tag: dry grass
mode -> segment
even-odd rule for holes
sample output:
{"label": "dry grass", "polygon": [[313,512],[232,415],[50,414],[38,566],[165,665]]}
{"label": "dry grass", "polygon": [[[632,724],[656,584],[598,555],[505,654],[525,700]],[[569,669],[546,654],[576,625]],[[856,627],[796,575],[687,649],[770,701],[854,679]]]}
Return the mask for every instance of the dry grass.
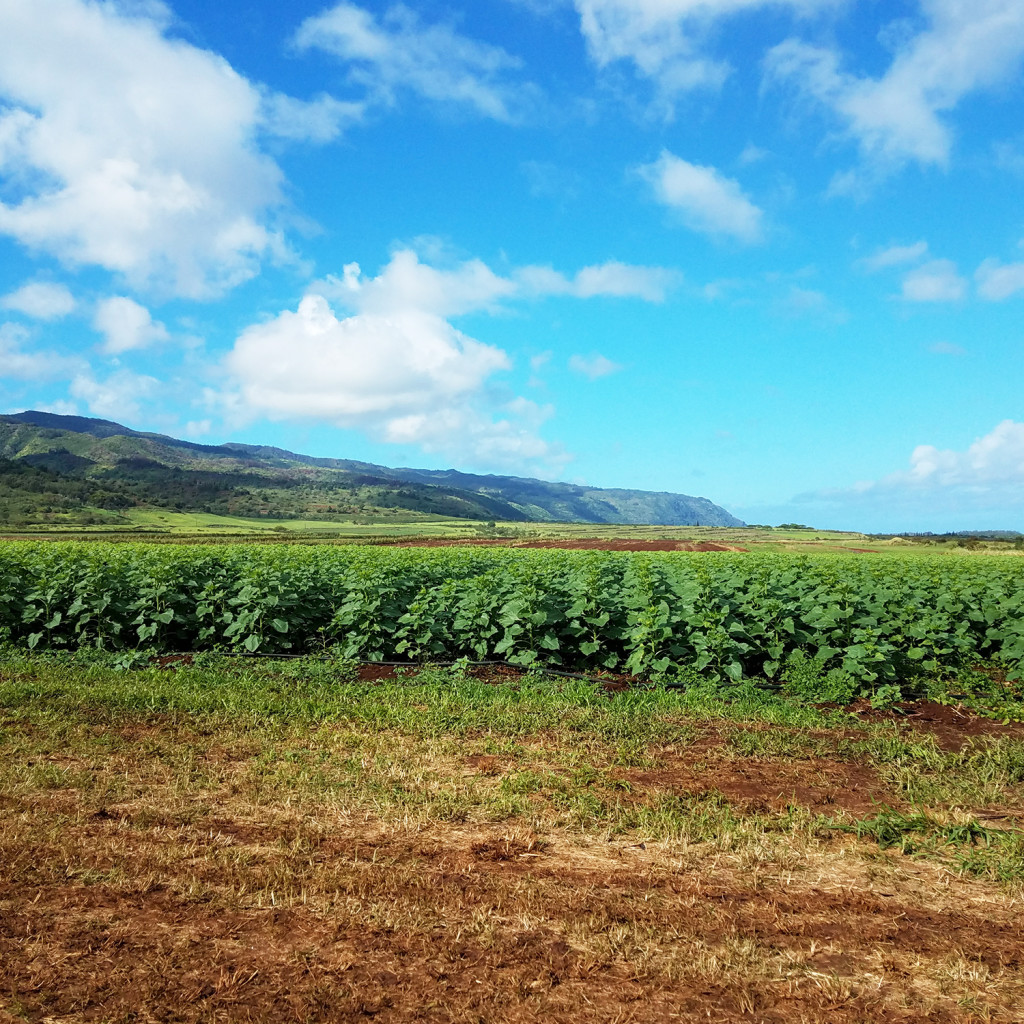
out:
{"label": "dry grass", "polygon": [[[822,732],[800,746],[787,726],[756,726],[779,735],[754,749],[725,721],[709,725],[676,717],[640,742],[603,721],[570,736],[545,716],[531,728],[382,728],[355,720],[241,726],[230,719],[99,714],[84,708],[49,718],[8,707],[0,732],[0,1020],[84,1021],[571,1021],[948,1022],[1020,1020],[1024,997],[1024,929],[1017,889],[962,870],[949,850],[911,857],[830,826],[861,820],[872,799],[901,806],[893,772],[877,774],[899,750],[879,738],[876,753]],[[935,828],[958,827],[967,811],[963,802],[933,808]],[[985,798],[1013,797],[1013,780],[989,777]]]}

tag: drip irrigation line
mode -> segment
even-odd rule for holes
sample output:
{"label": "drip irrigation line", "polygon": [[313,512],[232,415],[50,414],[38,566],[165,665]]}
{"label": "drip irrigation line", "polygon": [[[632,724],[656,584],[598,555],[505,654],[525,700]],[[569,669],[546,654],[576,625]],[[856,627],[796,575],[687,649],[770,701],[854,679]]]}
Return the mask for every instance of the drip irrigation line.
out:
{"label": "drip irrigation line", "polygon": [[[506,661],[457,659],[452,660],[420,662],[379,660],[354,662],[363,667],[380,666],[394,668],[424,669],[429,668],[451,668],[456,666],[505,668],[523,674],[533,671],[543,674],[598,683],[622,681],[614,677],[605,677],[565,671],[542,665],[521,665]],[[339,660],[329,655],[248,652],[234,651],[212,652],[177,651],[152,655],[157,658],[177,658],[194,657],[199,654],[212,653],[222,656],[261,660],[297,660],[334,661]]]}

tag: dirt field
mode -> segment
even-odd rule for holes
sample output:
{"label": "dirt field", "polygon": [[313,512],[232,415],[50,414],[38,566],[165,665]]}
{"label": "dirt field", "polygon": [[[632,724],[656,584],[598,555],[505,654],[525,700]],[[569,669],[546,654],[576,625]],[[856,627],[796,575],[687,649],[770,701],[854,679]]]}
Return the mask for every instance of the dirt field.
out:
{"label": "dirt field", "polygon": [[[901,723],[843,729],[673,715],[632,742],[626,728],[639,728],[611,695],[567,734],[569,711],[525,704],[517,719],[485,716],[479,693],[456,707],[444,689],[390,688],[409,716],[387,729],[354,716],[296,726],[272,723],[255,726],[188,715],[103,713],[85,703],[78,720],[6,709],[0,722],[0,1019],[7,1021],[538,1021],[962,1022],[1024,1020],[1024,927],[1019,884],[966,866],[962,856],[984,853],[984,843],[919,850],[855,830],[886,807],[896,814],[921,813],[925,793],[932,820],[952,826],[973,819],[1004,836],[1021,825],[1021,785],[984,767],[1018,762],[1022,731],[926,707]],[[932,759],[936,774],[912,778],[903,752]]]}

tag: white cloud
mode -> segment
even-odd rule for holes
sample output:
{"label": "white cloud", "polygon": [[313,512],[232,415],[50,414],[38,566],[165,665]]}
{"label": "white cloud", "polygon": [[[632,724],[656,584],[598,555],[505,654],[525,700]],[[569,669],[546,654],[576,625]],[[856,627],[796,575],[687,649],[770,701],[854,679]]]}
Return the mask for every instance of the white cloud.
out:
{"label": "white cloud", "polygon": [[81,369],[83,365],[82,360],[66,357],[50,351],[26,351],[32,340],[32,333],[23,325],[3,322],[0,326],[0,379],[12,379],[36,381],[60,378]]}
{"label": "white cloud", "polygon": [[373,315],[383,315],[411,311],[442,317],[456,316],[483,309],[492,309],[502,299],[512,296],[517,290],[516,283],[495,273],[479,259],[470,260],[450,269],[439,269],[423,263],[411,248],[395,251],[386,269],[376,278],[364,278],[358,264],[345,265],[341,279],[333,275],[313,284],[309,290],[340,302],[349,308]]}
{"label": "white cloud", "polygon": [[104,335],[103,352],[113,355],[134,349],[144,348],[152,343],[169,340],[168,331],[162,323],[154,322],[148,309],[128,297],[114,296],[100,301],[97,305],[93,321],[94,328]]}
{"label": "white cloud", "polygon": [[948,302],[961,300],[966,293],[967,283],[959,274],[956,264],[952,260],[938,259],[929,262],[909,272],[904,278],[902,284],[901,297],[907,301],[918,302]]}
{"label": "white cloud", "polygon": [[[948,161],[953,139],[946,117],[968,94],[1000,85],[1015,75],[1024,54],[1024,7],[1019,0],[920,0],[927,27],[916,35],[902,30],[888,35],[888,41],[895,49],[894,60],[880,78],[862,77],[843,69],[837,52],[790,38],[769,53],[767,64],[769,74],[776,79],[793,81],[804,94],[832,109],[876,171],[897,168],[909,161],[944,166]],[[835,182],[835,191],[858,187],[858,177],[842,176]]]}
{"label": "white cloud", "polygon": [[576,171],[546,161],[526,160],[520,163],[520,169],[526,178],[529,186],[530,194],[536,198],[547,198],[565,201],[571,201],[576,199],[582,187],[582,179]]}
{"label": "white cloud", "polygon": [[357,263],[346,266],[340,278],[332,275],[313,284],[309,290],[363,312],[392,312],[399,309],[426,311],[446,318],[482,310],[494,311],[505,301],[546,296],[568,296],[583,299],[598,297],[634,298],[654,302],[663,301],[668,291],[682,282],[682,274],[670,268],[626,264],[616,261],[583,267],[571,277],[549,266],[532,265],[515,269],[510,276],[499,276],[478,258],[444,269],[425,264],[412,249],[395,251],[388,265],[377,278],[365,279]]}
{"label": "white cloud", "polygon": [[48,412],[60,415],[79,415],[79,410],[77,406],[74,402],[67,400],[57,400],[52,402],[40,403],[36,405],[36,411]]}
{"label": "white cloud", "polygon": [[680,276],[677,272],[658,267],[632,266],[613,261],[600,265],[585,267],[575,277],[573,293],[582,298],[597,296],[635,297],[656,302],[662,301],[667,291],[679,282]]}
{"label": "white cloud", "polygon": [[160,382],[151,376],[137,374],[122,368],[100,382],[89,372],[84,372],[74,377],[69,388],[72,397],[85,403],[92,415],[121,422],[128,421],[138,422],[142,415],[140,403],[154,396],[160,386]]}
{"label": "white cloud", "polygon": [[553,413],[551,405],[540,405],[522,397],[517,397],[487,410],[469,405],[449,407],[430,413],[416,413],[390,421],[384,438],[394,443],[414,443],[427,451],[450,452],[473,460],[481,466],[517,468],[529,464],[548,474],[558,475],[571,457],[560,446],[543,440],[538,433],[540,427]]}
{"label": "white cloud", "polygon": [[997,167],[1019,176],[1024,174],[1024,151],[1021,146],[1021,140],[1019,136],[1012,140],[1003,140],[993,144],[993,156]]}
{"label": "white cloud", "polygon": [[262,117],[264,128],[273,135],[288,140],[324,143],[335,139],[348,127],[362,120],[366,111],[366,104],[362,102],[342,101],[323,93],[314,100],[304,101],[279,93],[268,93],[264,98]]}
{"label": "white cloud", "polygon": [[806,514],[833,521],[845,521],[851,529],[866,518],[898,530],[993,528],[1019,527],[1019,510],[1024,499],[1024,423],[1006,419],[962,450],[940,448],[926,444],[916,446],[910,454],[908,467],[874,481],[863,481],[850,487],[824,490],[797,496],[792,508],[804,508]]}
{"label": "white cloud", "polygon": [[601,67],[620,61],[630,61],[640,75],[654,81],[664,96],[699,88],[718,88],[731,71],[728,64],[707,54],[714,30],[720,22],[731,16],[765,7],[790,7],[797,15],[835,7],[835,0],[574,0],[591,58]]}
{"label": "white cloud", "polygon": [[1004,264],[995,259],[987,259],[978,268],[975,275],[978,293],[982,298],[991,301],[999,301],[1010,297],[1020,291],[1024,290],[1024,262]]}
{"label": "white cloud", "polygon": [[594,353],[587,357],[573,354],[568,361],[569,369],[591,380],[610,375],[622,370],[623,366],[598,353]]}
{"label": "white cloud", "polygon": [[[283,243],[267,224],[268,212],[282,203],[282,171],[257,147],[268,97],[216,55],[165,35],[166,9],[151,4],[133,8],[74,0],[7,0],[0,39],[0,118],[0,173],[16,184],[17,198],[0,204],[0,230],[31,249],[50,253],[69,265],[93,264],[123,275],[133,286],[193,297],[213,296],[254,275],[266,254],[283,252]],[[331,112],[320,111],[320,135]]]}
{"label": "white cloud", "polygon": [[651,186],[658,201],[678,212],[686,224],[693,230],[712,235],[733,237],[745,243],[756,243],[762,236],[762,211],[747,198],[738,182],[726,177],[713,167],[692,164],[665,150],[657,161],[639,168],[639,173]]}
{"label": "white cloud", "polygon": [[353,3],[343,2],[316,16],[305,19],[294,37],[298,49],[318,48],[340,58],[349,65],[349,79],[366,88],[375,101],[393,104],[399,92],[406,89],[431,101],[457,104],[473,108],[482,115],[503,121],[515,120],[526,89],[507,83],[506,74],[522,65],[520,60],[500,48],[464,36],[447,24],[424,24],[415,11],[399,3],[388,8],[379,21],[374,14]]}
{"label": "white cloud", "polygon": [[207,419],[187,421],[183,429],[185,436],[195,438],[208,436],[212,432],[213,424],[211,420]]}
{"label": "white cloud", "polygon": [[985,488],[1009,482],[1024,485],[1024,424],[1008,419],[998,424],[989,434],[977,439],[963,452],[947,449],[941,450],[931,445],[919,445],[911,454],[909,470],[887,477],[883,484],[933,488],[970,487]]}
{"label": "white cloud", "polygon": [[511,365],[505,353],[463,335],[435,313],[405,309],[387,316],[370,312],[338,320],[323,296],[307,295],[294,313],[287,310],[268,322],[250,326],[241,334],[228,358],[228,368],[242,380],[247,404],[272,416],[312,416],[352,427],[382,418],[386,421],[426,406],[433,412],[461,396],[478,391],[490,375]]}
{"label": "white cloud", "polygon": [[860,496],[891,492],[903,492],[934,496],[936,491],[972,492],[977,496],[982,497],[1010,486],[1017,488],[1024,486],[1024,424],[1006,418],[988,434],[978,438],[963,451],[944,449],[925,444],[915,447],[910,456],[908,469],[890,474],[878,481],[868,481],[859,484],[850,490]]}
{"label": "white cloud", "polygon": [[66,286],[49,282],[30,282],[0,299],[0,307],[22,313],[27,316],[37,319],[47,321],[59,319],[73,312],[76,307],[75,299]]}
{"label": "white cloud", "polygon": [[795,314],[816,313],[823,311],[828,307],[828,300],[824,293],[817,290],[798,287],[794,285],[789,288],[784,303],[787,308]]}
{"label": "white cloud", "polygon": [[668,268],[639,266],[610,261],[604,264],[583,267],[572,279],[547,266],[528,266],[517,271],[515,276],[526,292],[538,295],[567,295],[585,299],[600,296],[641,299],[653,302],[663,302],[667,292],[681,283],[682,276],[679,272]]}
{"label": "white cloud", "polygon": [[871,256],[858,261],[858,265],[869,272],[875,272],[882,269],[914,263],[926,257],[928,253],[928,243],[922,240],[908,245],[894,245],[880,250]]}
{"label": "white cloud", "polygon": [[220,401],[241,419],[261,414],[274,419],[314,419],[365,431],[384,441],[417,444],[429,451],[446,451],[485,465],[561,467],[567,457],[559,447],[543,440],[537,430],[552,411],[508,392],[492,378],[512,365],[506,352],[464,334],[449,321],[471,313],[500,313],[508,303],[557,294],[581,298],[609,295],[659,301],[678,276],[670,270],[614,263],[584,268],[571,278],[549,267],[525,267],[502,277],[478,259],[440,267],[424,263],[413,249],[397,250],[377,277],[365,276],[357,264],[345,265],[343,273],[313,283],[295,312],[287,310],[242,332],[225,362],[231,381]]}
{"label": "white cloud", "polygon": [[[489,378],[511,366],[506,352],[464,335],[434,311],[397,306],[391,311],[361,312],[339,320],[323,296],[308,293],[295,312],[286,311],[267,322],[251,326],[241,333],[225,363],[237,389],[236,405],[249,414],[265,415],[272,419],[318,419],[343,427],[363,429],[384,442],[415,443],[428,451],[457,452],[489,464],[516,464],[554,456],[556,451],[535,433],[536,411],[490,394]],[[375,309],[380,295],[369,299]]]}

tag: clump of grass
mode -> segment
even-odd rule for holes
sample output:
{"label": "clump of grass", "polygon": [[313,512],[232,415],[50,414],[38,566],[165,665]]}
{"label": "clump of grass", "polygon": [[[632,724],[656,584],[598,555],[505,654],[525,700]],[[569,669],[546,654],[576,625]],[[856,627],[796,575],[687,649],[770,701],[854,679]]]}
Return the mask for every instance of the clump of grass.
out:
{"label": "clump of grass", "polygon": [[1024,877],[1024,832],[986,827],[974,817],[961,814],[938,816],[922,812],[905,813],[889,808],[882,808],[872,817],[849,824],[836,824],[831,827],[873,840],[882,850],[895,848],[905,855],[930,855],[949,860],[962,872],[990,878],[1002,882],[1020,882]]}

